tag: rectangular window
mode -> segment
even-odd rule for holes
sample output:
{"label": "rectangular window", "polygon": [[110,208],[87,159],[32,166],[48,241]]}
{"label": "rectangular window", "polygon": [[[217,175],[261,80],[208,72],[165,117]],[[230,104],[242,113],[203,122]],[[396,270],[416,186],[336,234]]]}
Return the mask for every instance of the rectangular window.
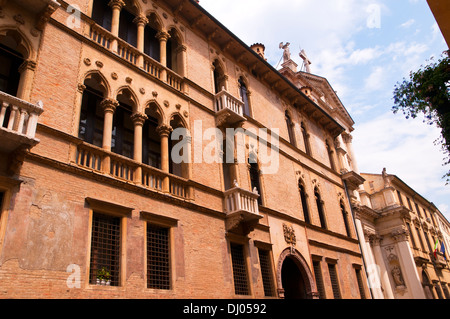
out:
{"label": "rectangular window", "polygon": [[408,223],[406,223],[410,236],[409,237],[411,241],[411,244],[413,248],[417,248],[414,238],[411,227],[412,226]]}
{"label": "rectangular window", "polygon": [[320,299],[326,299],[326,297],[324,287],[322,274],[320,261],[313,261],[313,268],[316,281],[316,284]]}
{"label": "rectangular window", "polygon": [[235,294],[240,295],[250,295],[249,288],[247,268],[244,255],[244,246],[239,244],[230,243],[231,254],[232,260],[233,276],[235,289]]}
{"label": "rectangular window", "polygon": [[358,286],[361,298],[362,299],[366,299],[366,297],[364,289],[363,281],[361,271],[361,269],[357,268],[355,268],[355,270]]}
{"label": "rectangular window", "polygon": [[270,252],[267,250],[259,249],[259,255],[261,271],[262,279],[264,288],[264,292],[266,297],[274,297],[273,276],[272,269],[270,259]]}
{"label": "rectangular window", "polygon": [[147,287],[154,289],[161,289],[170,290],[171,288],[170,261],[170,228],[147,224]]}
{"label": "rectangular window", "polygon": [[403,205],[403,201],[402,197],[401,192],[397,190],[397,194],[399,199],[400,204]]}
{"label": "rectangular window", "polygon": [[414,228],[416,229],[417,235],[418,236],[422,251],[425,251],[425,248],[421,234],[421,233],[418,227]]}
{"label": "rectangular window", "polygon": [[90,284],[99,284],[98,280],[104,279],[106,281],[110,280],[110,286],[120,286],[120,262],[121,240],[121,218],[95,213],[94,211],[92,225],[91,249],[90,268]]}
{"label": "rectangular window", "polygon": [[341,295],[339,285],[337,273],[336,268],[336,264],[328,263],[328,267],[329,271],[330,279],[331,282],[334,299],[341,299]]}

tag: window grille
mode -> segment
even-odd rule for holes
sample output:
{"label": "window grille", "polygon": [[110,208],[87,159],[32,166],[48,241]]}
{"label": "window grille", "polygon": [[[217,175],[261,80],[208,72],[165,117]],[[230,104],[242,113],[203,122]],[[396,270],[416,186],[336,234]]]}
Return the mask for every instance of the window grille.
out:
{"label": "window grille", "polygon": [[234,283],[235,289],[235,293],[238,295],[249,295],[248,277],[247,273],[247,269],[244,256],[244,249],[243,245],[234,244],[230,244],[231,248],[231,252],[233,272]]}
{"label": "window grille", "polygon": [[321,269],[319,261],[313,261],[313,268],[315,276],[317,289],[319,294],[319,298],[322,299],[326,299],[326,298],[323,281]]}
{"label": "window grille", "polygon": [[341,295],[339,287],[338,279],[336,269],[336,265],[334,264],[328,264],[329,273],[331,282],[334,299],[341,299]]}
{"label": "window grille", "polygon": [[264,293],[266,297],[273,297],[274,295],[273,282],[273,278],[271,265],[270,258],[270,252],[267,250],[259,249],[259,255],[261,272],[263,285],[264,289]]}
{"label": "window grille", "polygon": [[119,286],[120,282],[120,256],[121,222],[121,218],[95,213],[94,212],[92,226],[91,250],[90,269],[90,284],[96,284],[99,272],[104,268],[110,273],[110,286]]}
{"label": "window grille", "polygon": [[366,299],[366,297],[364,289],[363,282],[362,278],[361,271],[360,269],[355,268],[356,275],[358,286],[360,293],[361,299]]}
{"label": "window grille", "polygon": [[170,260],[169,237],[169,233],[170,229],[148,224],[147,229],[147,287],[154,289],[163,289],[167,290],[171,289],[170,281]]}

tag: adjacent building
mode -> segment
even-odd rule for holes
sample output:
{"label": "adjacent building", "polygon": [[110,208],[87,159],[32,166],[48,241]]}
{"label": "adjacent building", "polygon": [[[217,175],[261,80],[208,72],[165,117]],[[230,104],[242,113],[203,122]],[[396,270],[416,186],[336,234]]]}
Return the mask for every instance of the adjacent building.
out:
{"label": "adjacent building", "polygon": [[374,298],[401,299],[449,299],[450,279],[448,248],[449,222],[435,206],[410,187],[395,175],[389,174],[384,169],[381,174],[361,174],[365,180],[364,185],[360,190],[361,204],[354,207],[356,224],[359,232],[364,257],[368,271],[368,280],[374,294]]}
{"label": "adjacent building", "polygon": [[[306,69],[299,71],[290,56],[288,44],[283,44],[284,59],[282,69],[278,70],[265,61],[263,44],[247,46],[193,0],[57,0],[0,1],[0,153],[0,266],[1,296],[8,298],[337,298],[355,299],[372,297],[366,278],[366,269],[351,210],[359,200],[358,190],[364,179],[360,176],[352,149],[353,121],[326,79],[310,73],[309,61],[303,51]],[[431,285],[441,276],[430,271],[436,267],[427,260],[425,264]],[[407,293],[411,287],[407,272],[412,266],[411,261],[403,272]]]}

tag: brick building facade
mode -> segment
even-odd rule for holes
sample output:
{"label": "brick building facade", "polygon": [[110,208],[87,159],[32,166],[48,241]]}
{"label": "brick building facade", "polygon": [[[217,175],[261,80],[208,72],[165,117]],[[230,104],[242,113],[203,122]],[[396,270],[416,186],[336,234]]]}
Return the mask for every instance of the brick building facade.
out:
{"label": "brick building facade", "polygon": [[[287,52],[281,71],[265,62],[263,45],[247,46],[203,9],[196,1],[178,0],[110,0],[34,1],[1,1],[0,33],[1,57],[9,68],[2,69],[0,128],[1,139],[0,174],[1,205],[0,234],[0,266],[1,296],[8,298],[342,298],[350,299],[371,298],[350,204],[359,200],[358,186],[363,183],[351,147],[353,121],[325,78],[299,71]],[[227,129],[235,129],[236,134],[227,135]]]}

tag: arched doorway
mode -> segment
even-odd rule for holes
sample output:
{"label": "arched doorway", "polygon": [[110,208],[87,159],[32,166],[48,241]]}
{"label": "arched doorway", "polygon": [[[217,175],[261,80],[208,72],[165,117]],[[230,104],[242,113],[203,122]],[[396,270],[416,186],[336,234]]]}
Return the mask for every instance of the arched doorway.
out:
{"label": "arched doorway", "polygon": [[277,278],[279,290],[279,297],[286,299],[312,299],[317,297],[318,295],[313,276],[308,266],[306,261],[300,253],[296,249],[287,248],[281,253],[278,264],[277,271]]}
{"label": "arched doorway", "polygon": [[422,274],[422,284],[426,298],[427,299],[435,299],[435,298],[432,291],[432,285],[426,272],[423,269]]}
{"label": "arched doorway", "polygon": [[283,263],[281,271],[281,276],[285,299],[307,299],[307,294],[304,281],[300,270],[293,259],[291,257],[287,257]]}

